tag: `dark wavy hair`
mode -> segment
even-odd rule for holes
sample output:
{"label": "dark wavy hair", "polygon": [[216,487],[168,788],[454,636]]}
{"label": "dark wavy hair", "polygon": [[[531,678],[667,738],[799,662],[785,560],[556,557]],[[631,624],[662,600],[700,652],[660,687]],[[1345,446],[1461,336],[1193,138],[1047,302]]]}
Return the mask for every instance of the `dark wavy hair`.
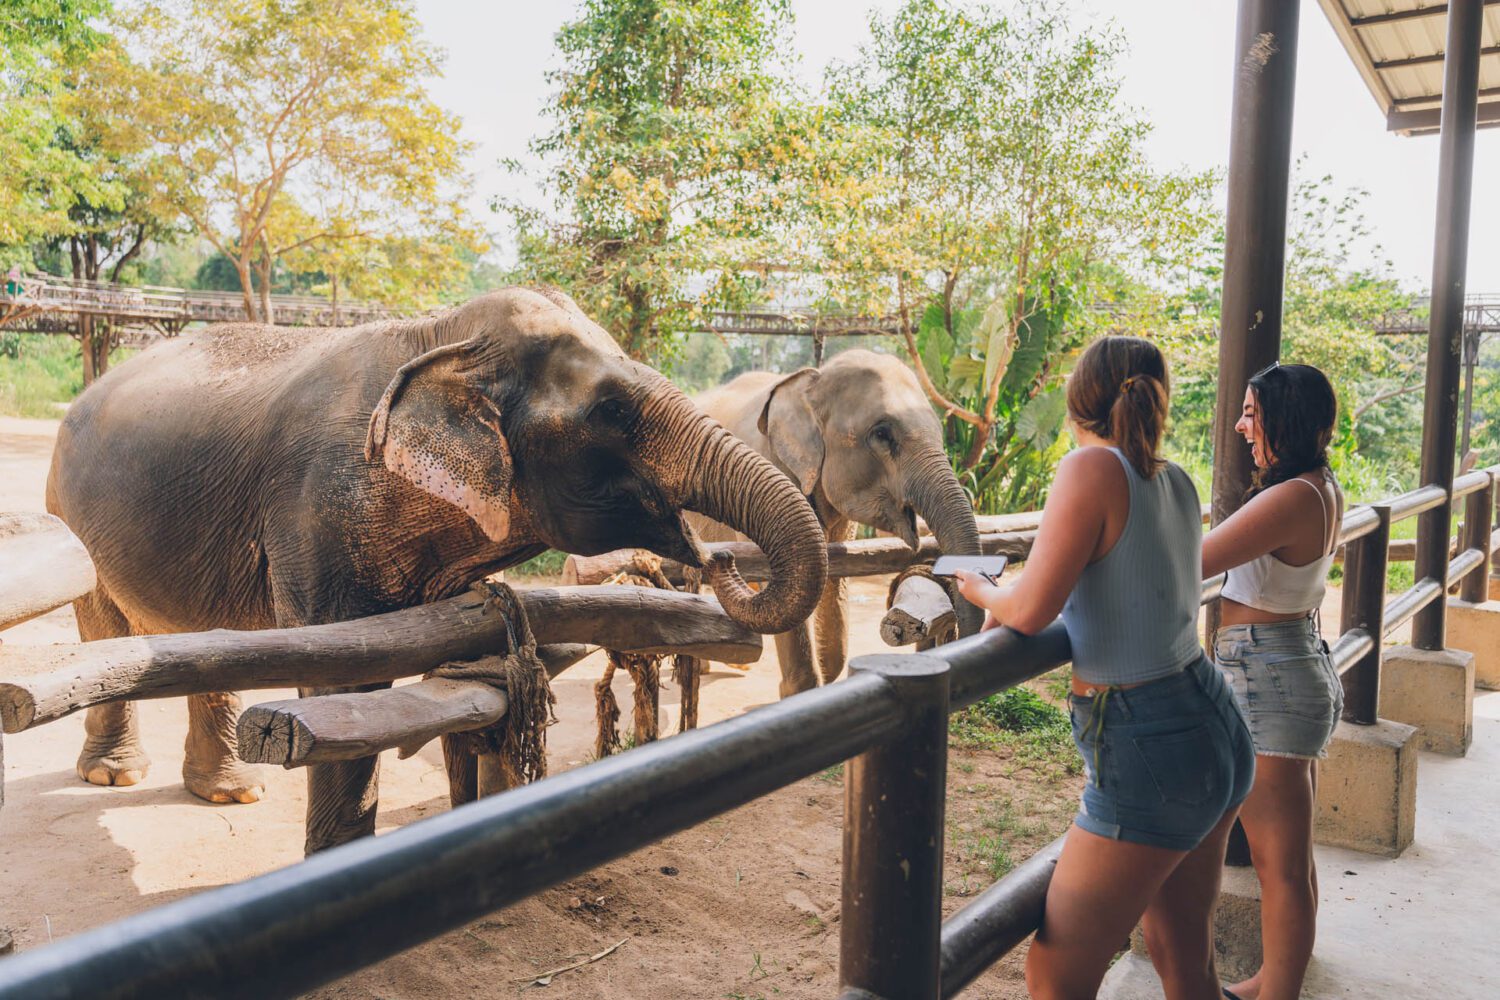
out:
{"label": "dark wavy hair", "polygon": [[1099,436],[1112,440],[1142,477],[1150,479],[1166,464],[1158,453],[1168,414],[1169,382],[1165,359],[1154,343],[1138,337],[1106,336],[1092,343],[1080,357],[1067,384],[1066,400],[1069,413],[1079,425]]}
{"label": "dark wavy hair", "polygon": [[1337,399],[1330,382],[1322,371],[1312,365],[1276,363],[1250,377],[1248,385],[1256,400],[1268,465],[1255,470],[1249,495],[1254,495],[1272,486],[1311,471],[1328,467],[1327,449],[1331,441],[1337,417]]}

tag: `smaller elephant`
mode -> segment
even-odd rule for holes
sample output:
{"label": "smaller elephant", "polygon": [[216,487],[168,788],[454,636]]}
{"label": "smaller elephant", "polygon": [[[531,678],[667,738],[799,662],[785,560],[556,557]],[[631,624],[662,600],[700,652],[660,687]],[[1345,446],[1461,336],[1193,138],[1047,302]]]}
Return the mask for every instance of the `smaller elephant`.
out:
{"label": "smaller elephant", "polygon": [[[918,515],[930,525],[944,554],[978,554],[979,534],[973,508],[947,461],[939,421],[910,368],[892,356],[857,349],[842,352],[818,368],[805,368],[790,375],[751,371],[694,398],[701,408],[774,464],[807,495],[831,542],[847,540],[857,522],[895,534],[915,549],[918,544]],[[842,579],[829,579],[815,609],[816,652],[807,622],[776,637],[783,697],[817,686],[814,657],[824,683],[837,679],[847,658],[846,590]],[[704,539],[714,541],[736,540],[744,536],[695,514],[688,516]],[[979,630],[979,611],[959,601],[959,633],[966,635]]]}

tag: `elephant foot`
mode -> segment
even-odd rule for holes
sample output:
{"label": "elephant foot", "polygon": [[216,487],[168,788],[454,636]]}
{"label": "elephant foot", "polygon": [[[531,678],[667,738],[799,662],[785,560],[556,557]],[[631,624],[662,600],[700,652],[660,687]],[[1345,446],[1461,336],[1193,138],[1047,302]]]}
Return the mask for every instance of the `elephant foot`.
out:
{"label": "elephant foot", "polygon": [[184,784],[193,795],[212,803],[253,803],[265,797],[265,784],[257,767],[229,757],[214,767],[199,769],[186,762],[183,771]]}
{"label": "elephant foot", "polygon": [[107,743],[101,740],[88,739],[77,761],[77,772],[80,778],[89,783],[101,786],[131,786],[143,781],[150,767],[150,759],[138,745],[133,743]]}

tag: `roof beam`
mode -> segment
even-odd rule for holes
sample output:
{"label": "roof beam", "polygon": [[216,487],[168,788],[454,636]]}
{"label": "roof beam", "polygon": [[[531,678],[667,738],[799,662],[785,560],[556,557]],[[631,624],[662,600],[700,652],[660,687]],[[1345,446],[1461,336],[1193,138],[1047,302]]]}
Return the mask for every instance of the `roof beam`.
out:
{"label": "roof beam", "polygon": [[[1433,54],[1375,62],[1373,67],[1379,71],[1438,63],[1442,63],[1445,58],[1445,53],[1440,52]],[[1480,53],[1481,57],[1500,54],[1500,44],[1481,48]]]}
{"label": "roof beam", "polygon": [[[1439,129],[1441,121],[1441,107],[1407,111],[1393,111],[1387,114],[1387,130],[1421,134],[1435,132]],[[1500,126],[1500,102],[1491,102],[1478,105],[1476,123],[1478,127],[1489,127]]]}
{"label": "roof beam", "polygon": [[[1392,110],[1405,110],[1424,105],[1440,107],[1441,103],[1441,94],[1429,95],[1396,99],[1392,103]],[[1481,102],[1491,98],[1500,97],[1500,87],[1491,87],[1478,90],[1478,97]]]}
{"label": "roof beam", "polygon": [[[1349,24],[1355,28],[1360,28],[1405,21],[1447,14],[1448,4],[1437,4],[1428,7],[1353,18],[1349,18]],[[1500,0],[1483,0],[1482,7],[1500,6]]]}

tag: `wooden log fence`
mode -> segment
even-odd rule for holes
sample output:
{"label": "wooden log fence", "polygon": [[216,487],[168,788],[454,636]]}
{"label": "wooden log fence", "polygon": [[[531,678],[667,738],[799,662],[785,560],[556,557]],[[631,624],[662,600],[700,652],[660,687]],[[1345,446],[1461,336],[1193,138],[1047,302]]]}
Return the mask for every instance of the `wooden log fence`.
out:
{"label": "wooden log fence", "polygon": [[[247,631],[222,630],[33,647],[0,646],[0,726],[12,734],[95,705],[113,701],[162,698],[229,690],[348,686],[413,677],[448,662],[476,659],[504,645],[508,625],[499,615],[486,613],[484,596],[474,591],[448,600],[353,621],[297,628]],[[516,591],[539,644],[592,643],[632,652],[685,653],[721,661],[754,662],[762,650],[762,637],[730,619],[712,597],[625,586],[541,588]]]}
{"label": "wooden log fence", "polygon": [[48,514],[24,513],[0,513],[0,629],[5,629],[39,616],[64,605],[90,592],[96,584],[95,568],[82,543],[59,518]]}

